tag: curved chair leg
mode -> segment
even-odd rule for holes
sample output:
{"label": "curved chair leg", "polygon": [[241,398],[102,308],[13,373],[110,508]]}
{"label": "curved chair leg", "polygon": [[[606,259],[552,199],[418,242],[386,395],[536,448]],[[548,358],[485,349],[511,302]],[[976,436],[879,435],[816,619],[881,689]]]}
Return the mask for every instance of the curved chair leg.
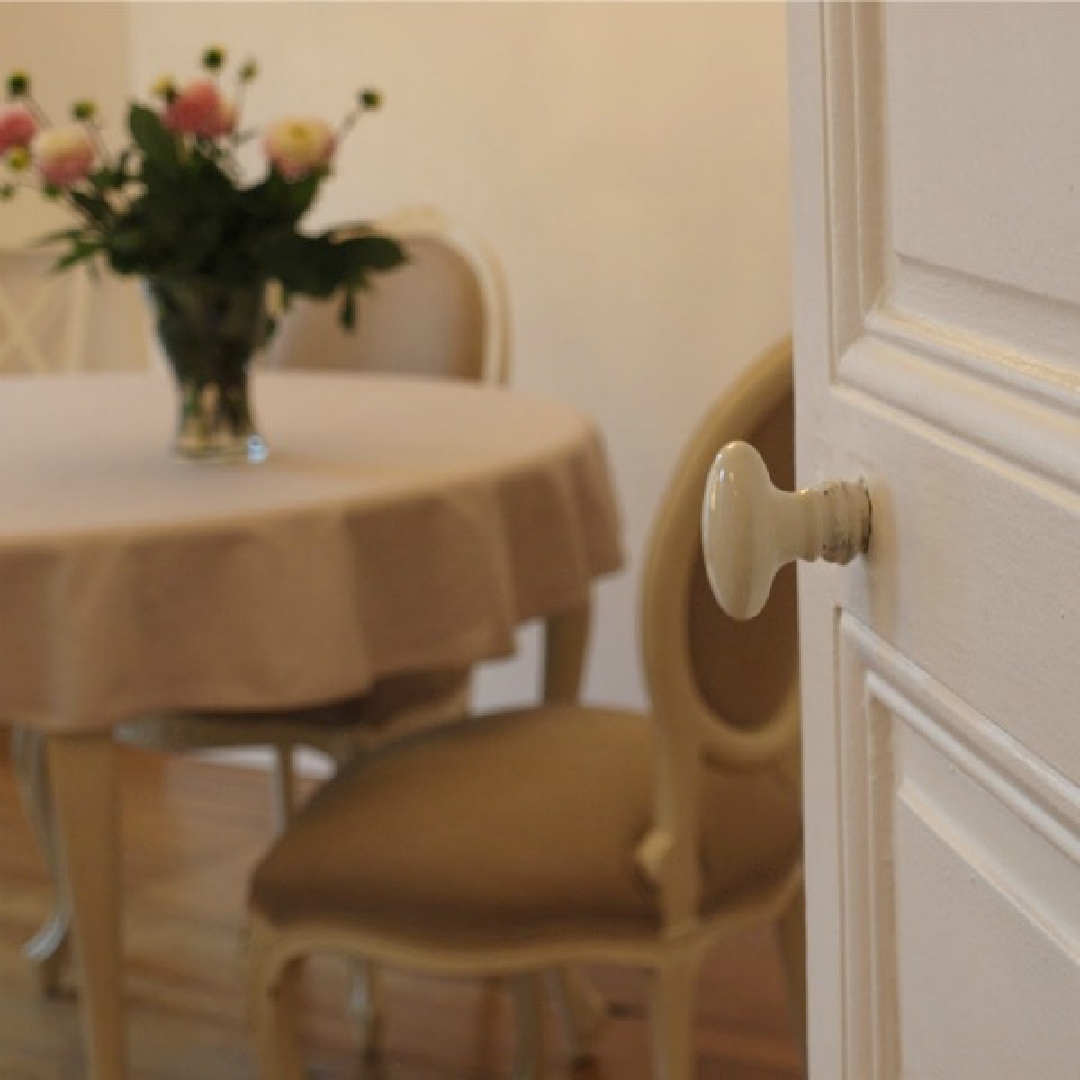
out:
{"label": "curved chair leg", "polygon": [[55,833],[55,816],[50,790],[44,736],[28,727],[14,727],[12,736],[13,759],[22,802],[33,827],[53,881],[55,890],[55,910],[42,927],[24,947],[24,955],[36,969],[40,991],[47,996],[58,996],[64,967],[70,954],[71,938],[71,922],[70,907],[64,888]]}
{"label": "curved chair leg", "polygon": [[572,1062],[576,1065],[586,1063],[594,1058],[597,1039],[608,1016],[607,1005],[602,996],[584,974],[574,968],[560,967],[546,973],[552,997],[570,1048]]}
{"label": "curved chair leg", "polygon": [[473,1065],[473,1070],[477,1076],[493,1076],[502,1074],[500,1034],[504,1026],[506,1006],[504,991],[505,980],[497,977],[486,977],[478,979],[475,1033],[475,1042],[468,1056]]}
{"label": "curved chair leg", "polygon": [[788,992],[790,1011],[798,1042],[804,1053],[807,1045],[807,1007],[805,893],[801,885],[796,894],[777,922],[777,934]]}
{"label": "curved chair leg", "polygon": [[696,950],[681,950],[664,961],[654,975],[652,1014],[655,1077],[659,1080],[693,1080],[695,1073],[695,1044],[696,988],[700,958]]}
{"label": "curved chair leg", "polygon": [[253,949],[251,960],[251,1013],[260,1080],[304,1080],[297,1036],[301,963],[297,958],[278,967],[271,967]]}
{"label": "curved chair leg", "polygon": [[381,1056],[384,1036],[385,1012],[382,984],[379,966],[369,961],[350,962],[351,981],[349,1007],[358,1027],[361,1052],[368,1061],[374,1060]]}
{"label": "curved chair leg", "polygon": [[71,916],[65,905],[58,904],[53,913],[23,947],[23,955],[36,970],[39,992],[46,997],[60,997],[62,993],[62,979],[71,957]]}
{"label": "curved chair leg", "polygon": [[511,1075],[514,1080],[539,1080],[542,1071],[544,1047],[543,1001],[543,981],[540,975],[530,973],[514,977],[513,988],[515,1007],[515,1050]]}

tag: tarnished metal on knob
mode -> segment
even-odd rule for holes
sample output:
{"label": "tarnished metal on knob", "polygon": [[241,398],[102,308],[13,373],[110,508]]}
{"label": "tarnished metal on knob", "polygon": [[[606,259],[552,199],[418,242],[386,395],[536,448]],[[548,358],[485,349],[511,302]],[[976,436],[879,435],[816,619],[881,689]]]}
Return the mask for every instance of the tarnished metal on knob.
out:
{"label": "tarnished metal on knob", "polygon": [[780,568],[795,559],[811,561],[821,559],[843,565],[868,549],[871,527],[871,504],[866,484],[860,481],[830,481],[821,486],[796,492],[782,492],[773,485],[764,462],[755,448],[745,442],[732,442],[719,451],[708,477],[702,512],[702,533],[706,568],[712,589],[721,607],[733,618],[746,619],[756,616],[767,602],[773,579]]}

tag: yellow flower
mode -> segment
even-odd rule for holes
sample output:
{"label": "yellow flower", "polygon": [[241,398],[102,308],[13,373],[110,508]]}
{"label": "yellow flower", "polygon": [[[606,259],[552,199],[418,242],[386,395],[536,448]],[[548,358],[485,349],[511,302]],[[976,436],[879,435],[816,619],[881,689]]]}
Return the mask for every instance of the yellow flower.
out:
{"label": "yellow flower", "polygon": [[31,156],[29,150],[23,147],[16,147],[11,149],[7,152],[6,159],[7,164],[13,171],[22,171],[29,167],[31,160]]}
{"label": "yellow flower", "polygon": [[167,102],[171,101],[175,97],[177,90],[176,83],[174,77],[170,75],[162,75],[152,84],[151,93],[155,96]]}

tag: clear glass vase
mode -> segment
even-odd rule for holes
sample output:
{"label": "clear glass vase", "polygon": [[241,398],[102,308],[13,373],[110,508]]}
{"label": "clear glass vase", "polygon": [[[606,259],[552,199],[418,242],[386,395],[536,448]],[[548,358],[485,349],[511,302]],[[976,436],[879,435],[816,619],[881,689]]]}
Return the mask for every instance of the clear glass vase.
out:
{"label": "clear glass vase", "polygon": [[264,461],[268,447],[256,427],[251,390],[251,362],[268,333],[264,282],[245,284],[224,283],[208,278],[155,276],[146,279],[146,290],[154,313],[157,336],[174,375],[178,394],[177,422],[173,448],[180,457],[203,461]]}

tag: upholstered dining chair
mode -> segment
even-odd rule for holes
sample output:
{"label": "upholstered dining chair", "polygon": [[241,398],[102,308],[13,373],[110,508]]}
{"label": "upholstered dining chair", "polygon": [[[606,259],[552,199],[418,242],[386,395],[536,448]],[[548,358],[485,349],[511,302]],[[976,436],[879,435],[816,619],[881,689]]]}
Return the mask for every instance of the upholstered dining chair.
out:
{"label": "upholstered dining chair", "polygon": [[297,1080],[303,1074],[297,1038],[298,978],[304,958],[319,952],[366,958],[443,973],[488,975],[539,971],[560,964],[620,962],[652,969],[656,1075],[668,1080],[693,1077],[695,980],[707,948],[721,936],[763,922],[777,925],[800,1035],[805,1009],[796,599],[790,567],[758,621],[736,624],[713,602],[702,559],[699,526],[703,487],[714,453],[729,440],[744,439],[759,447],[778,485],[793,481],[791,351],[786,341],[763,355],[708,414],[683,455],[656,518],[644,569],[639,637],[650,704],[648,713],[569,702],[507,710],[411,738],[349,764],[303,808],[257,866],[251,882],[249,956],[253,1019],[263,1080]]}
{"label": "upholstered dining chair", "polygon": [[32,245],[28,246],[0,246],[0,374],[9,375],[71,373],[86,369],[90,363],[96,369],[136,369],[145,365],[146,357],[137,303],[132,284],[104,275],[93,275],[81,264],[59,272],[54,270],[59,252],[48,246]]}

